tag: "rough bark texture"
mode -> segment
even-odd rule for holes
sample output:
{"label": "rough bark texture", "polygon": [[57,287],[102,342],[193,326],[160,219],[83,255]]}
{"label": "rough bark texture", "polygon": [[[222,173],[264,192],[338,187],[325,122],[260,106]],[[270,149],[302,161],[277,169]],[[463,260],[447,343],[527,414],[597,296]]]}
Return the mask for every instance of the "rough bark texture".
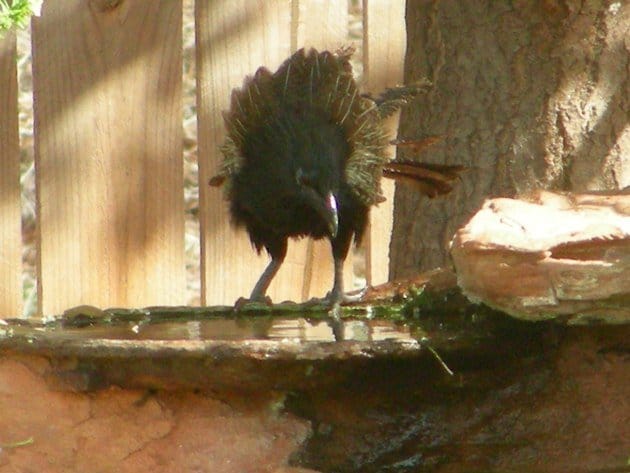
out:
{"label": "rough bark texture", "polygon": [[396,191],[394,229],[391,252],[392,277],[405,277],[421,269],[442,265],[447,258],[446,244],[456,229],[476,211],[487,196],[511,196],[537,188],[581,191],[624,188],[630,184],[630,133],[628,114],[630,106],[630,3],[599,0],[584,2],[575,0],[534,2],[443,1],[407,0],[408,46],[405,79],[408,83],[426,76],[434,83],[432,90],[403,112],[400,131],[401,137],[442,136],[441,140],[426,151],[423,160],[467,165],[471,168],[454,194],[442,200],[428,200],[401,186]]}

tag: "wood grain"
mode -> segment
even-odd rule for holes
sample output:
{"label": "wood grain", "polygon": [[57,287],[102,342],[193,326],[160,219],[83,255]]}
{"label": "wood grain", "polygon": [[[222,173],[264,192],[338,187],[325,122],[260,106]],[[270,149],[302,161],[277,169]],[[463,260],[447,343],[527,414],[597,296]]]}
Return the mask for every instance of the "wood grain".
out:
{"label": "wood grain", "polygon": [[[402,83],[403,78],[406,43],[405,26],[405,0],[364,0],[364,76],[367,90],[377,94],[386,87]],[[383,193],[387,200],[371,210],[369,229],[366,235],[366,272],[368,284],[372,285],[387,282],[389,275],[389,251],[393,220],[394,185],[392,181],[383,179]],[[398,127],[398,113],[389,119],[387,124],[393,138]],[[391,156],[395,157],[395,147],[391,147]]]}
{"label": "wood grain", "polygon": [[473,300],[481,301],[518,318],[531,321],[548,320],[562,315],[562,323],[581,323],[592,324],[598,321],[610,324],[630,324],[630,192],[580,193],[560,193],[537,190],[519,199],[498,198],[488,199],[468,223],[456,232],[450,246],[459,286]]}
{"label": "wood grain", "polygon": [[35,155],[37,176],[39,228],[39,290],[40,312],[50,315],[79,304],[102,306],[136,306],[185,303],[185,291],[181,95],[182,16],[181,3],[165,0],[149,2],[131,1],[118,2],[104,1],[68,0],[44,3],[42,17],[33,20],[33,60],[35,119]]}
{"label": "wood grain", "polygon": [[[228,108],[231,90],[242,85],[244,77],[253,74],[260,65],[273,70],[298,47],[334,48],[340,46],[345,38],[347,22],[347,3],[343,1],[278,1],[254,2],[243,0],[235,2],[216,2],[200,1],[196,3],[197,33],[198,108],[199,144],[201,249],[202,264],[202,300],[204,304],[231,304],[239,297],[248,296],[269,259],[266,254],[256,255],[245,232],[231,228],[226,203],[223,199],[222,190],[207,187],[208,179],[214,175],[222,159],[218,146],[224,140],[224,129],[221,112]],[[285,262],[271,284],[268,294],[275,302],[288,299],[299,301],[314,295],[323,295],[331,288],[333,271],[330,244],[326,241],[315,242],[305,239],[300,241],[291,240]]]}
{"label": "wood grain", "polygon": [[14,32],[5,32],[0,38],[0,173],[0,319],[4,316],[16,317],[22,314],[21,257],[20,180],[20,171],[18,114],[16,58],[16,41]]}
{"label": "wood grain", "polygon": [[[299,16],[293,20],[297,23],[296,47],[315,48],[321,51],[325,50],[336,51],[339,47],[347,45],[348,27],[348,2],[343,0],[300,0],[299,5]],[[316,241],[309,239],[297,244],[303,249],[305,261],[303,288],[301,296],[302,301],[312,297],[322,297],[332,289],[334,278],[334,269],[331,246],[327,239]],[[353,253],[351,248],[344,269],[344,281],[346,291],[353,288]]]}
{"label": "wood grain", "polygon": [[[196,45],[200,203],[202,303],[208,305],[233,303],[239,297],[248,296],[268,261],[267,254],[256,255],[245,232],[232,227],[222,189],[207,186],[208,179],[216,173],[223,158],[218,148],[224,139],[224,126],[221,113],[228,108],[231,90],[242,85],[244,77],[252,74],[262,65],[274,70],[290,54],[290,29],[291,3],[279,0],[261,2],[246,0],[197,0],[196,5]],[[293,297],[301,292],[301,281],[303,273],[303,261],[296,264],[288,257],[268,293],[274,300]]]}

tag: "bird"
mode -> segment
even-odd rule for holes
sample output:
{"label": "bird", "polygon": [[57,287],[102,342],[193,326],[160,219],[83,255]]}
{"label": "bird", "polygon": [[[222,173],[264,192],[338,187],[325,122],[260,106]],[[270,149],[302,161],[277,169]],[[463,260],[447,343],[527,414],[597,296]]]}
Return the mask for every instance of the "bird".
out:
{"label": "bird", "polygon": [[367,225],[370,208],[384,200],[380,183],[383,176],[417,183],[421,192],[431,196],[448,193],[462,166],[430,165],[409,161],[392,161],[388,153],[391,139],[382,121],[428,86],[426,82],[386,89],[379,97],[361,93],[353,74],[350,60],[353,49],[342,48],[334,52],[299,49],[281,64],[275,73],[264,67],[244,79],[243,86],[232,91],[229,109],[223,112],[226,136],[220,148],[224,158],[217,173],[208,183],[213,186],[223,186],[233,225],[246,229],[253,246],[259,254],[264,248],[271,259],[253,288],[248,301],[268,301],[266,291],[282,264],[287,252],[288,238],[330,239],[334,266],[334,286],[323,300],[333,306],[352,299],[344,293],[343,266],[353,240],[359,245]]}

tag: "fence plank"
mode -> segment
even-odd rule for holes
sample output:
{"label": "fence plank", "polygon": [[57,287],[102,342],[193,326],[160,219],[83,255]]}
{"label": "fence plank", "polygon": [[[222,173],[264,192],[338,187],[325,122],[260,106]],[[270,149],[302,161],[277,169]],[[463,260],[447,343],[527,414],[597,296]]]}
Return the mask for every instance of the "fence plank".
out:
{"label": "fence plank", "polygon": [[[273,70],[297,47],[312,46],[322,49],[335,48],[343,44],[347,34],[347,0],[324,1],[318,0],[255,2],[242,0],[237,2],[197,2],[197,48],[200,193],[200,214],[202,238],[202,290],[205,304],[231,303],[240,296],[247,295],[268,261],[267,257],[254,257],[247,235],[230,228],[226,204],[222,202],[221,191],[207,187],[207,180],[217,169],[222,157],[216,145],[223,141],[224,133],[220,112],[228,107],[230,93],[233,88],[240,86],[245,75],[253,73],[259,66],[264,65]],[[329,242],[291,241],[285,262],[270,287],[269,294],[274,300],[294,299],[299,300],[325,293],[332,285],[332,262]]]}
{"label": "fence plank", "polygon": [[0,261],[0,317],[7,316],[15,317],[21,315],[22,310],[21,268],[22,270],[21,251],[20,190],[19,143],[16,56],[16,41],[14,32],[6,32],[0,38],[0,98]]}
{"label": "fence plank", "polygon": [[348,0],[295,0],[299,2],[298,17],[294,19],[296,21],[297,39],[296,49],[303,47],[313,47],[319,50],[326,50],[335,51],[340,47],[348,44]]}
{"label": "fence plank", "polygon": [[[386,87],[402,83],[404,70],[404,58],[406,46],[405,17],[405,0],[363,0],[364,14],[364,71],[367,89],[377,94]],[[394,185],[392,181],[383,180],[383,191],[387,201],[372,209],[366,243],[366,268],[368,284],[377,284],[387,281],[389,274],[389,250],[393,220]],[[398,126],[398,113],[386,123],[394,137]],[[391,155],[395,155],[395,148],[392,146]]]}
{"label": "fence plank", "polygon": [[[204,304],[231,304],[239,297],[248,295],[268,261],[267,255],[256,255],[245,232],[233,229],[229,222],[228,207],[222,196],[222,189],[208,187],[208,179],[216,172],[223,157],[218,148],[224,138],[224,128],[221,112],[228,108],[231,90],[242,85],[244,77],[253,73],[262,65],[274,70],[290,53],[291,2],[280,0],[257,2],[249,0],[196,0],[196,19],[197,97],[200,197],[202,300]],[[301,280],[303,272],[300,264],[296,267],[288,257],[269,290],[269,295],[274,299],[292,298],[302,290],[299,284],[291,284],[291,280]]]}
{"label": "fence plank", "polygon": [[181,103],[182,7],[179,1],[127,2],[67,0],[44,3],[42,17],[33,20],[33,60],[35,115],[35,157],[37,177],[39,229],[39,291],[40,313],[56,313],[76,304],[139,306],[161,304],[181,304],[185,302],[184,232]]}
{"label": "fence plank", "polygon": [[[319,50],[327,50],[336,51],[339,47],[348,45],[348,0],[300,0],[299,5],[296,29],[296,47],[313,47]],[[315,241],[311,240],[302,241],[300,247],[304,253],[303,257],[305,261],[302,299],[307,299],[311,297],[322,297],[332,288],[334,271],[330,242],[326,240]],[[353,289],[353,254],[351,249],[344,268],[344,276],[345,290]]]}

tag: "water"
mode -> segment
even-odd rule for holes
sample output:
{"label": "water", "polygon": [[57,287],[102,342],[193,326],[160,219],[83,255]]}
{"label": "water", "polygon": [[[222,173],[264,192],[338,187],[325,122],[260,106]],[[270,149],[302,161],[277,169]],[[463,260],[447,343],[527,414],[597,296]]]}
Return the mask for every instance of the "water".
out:
{"label": "water", "polygon": [[[135,321],[106,324],[98,323],[80,327],[70,327],[59,324],[46,327],[35,328],[31,333],[35,336],[39,334],[58,339],[77,340],[85,339],[128,340],[204,340],[227,341],[265,340],[276,341],[315,342],[353,341],[374,342],[389,340],[415,340],[414,336],[409,326],[385,320],[342,320],[300,317],[257,316],[236,318],[216,317],[206,319],[155,321]],[[15,334],[25,334],[29,328],[15,329]]]}

